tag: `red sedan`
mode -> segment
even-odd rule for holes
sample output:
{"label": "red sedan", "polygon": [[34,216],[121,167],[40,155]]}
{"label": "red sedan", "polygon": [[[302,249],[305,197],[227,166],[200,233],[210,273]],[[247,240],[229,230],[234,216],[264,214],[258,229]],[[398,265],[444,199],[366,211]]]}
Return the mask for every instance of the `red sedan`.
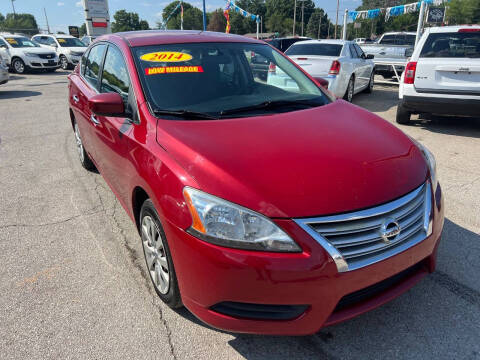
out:
{"label": "red sedan", "polygon": [[[239,36],[194,31],[182,32],[149,31],[111,34],[101,37],[86,51],[80,64],[69,77],[70,116],[81,163],[87,169],[97,168],[138,228],[152,284],[162,300],[172,308],[184,305],[200,319],[215,327],[232,331],[271,334],[312,334],[324,326],[345,320],[385,303],[407,290],[435,268],[436,252],[444,221],[441,188],[436,179],[435,159],[427,149],[384,120],[363,109],[334,98],[316,82],[281,53],[263,42]],[[285,75],[285,84],[271,85],[252,72],[251,53],[261,55]]]}

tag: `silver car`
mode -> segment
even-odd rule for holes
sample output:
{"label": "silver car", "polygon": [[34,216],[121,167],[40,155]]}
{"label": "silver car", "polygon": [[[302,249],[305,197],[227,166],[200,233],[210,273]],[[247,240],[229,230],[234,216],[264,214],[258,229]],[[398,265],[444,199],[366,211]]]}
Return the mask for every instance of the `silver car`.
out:
{"label": "silver car", "polygon": [[0,85],[5,84],[8,82],[9,78],[8,67],[5,60],[3,59],[1,55],[0,56]]}
{"label": "silver car", "polygon": [[362,91],[369,92],[373,91],[374,81],[374,64],[372,60],[373,56],[369,56],[365,55],[361,48],[353,41],[335,40],[312,40],[295,43],[284,53],[288,56],[314,78],[320,78],[328,81],[328,90],[337,96],[351,102],[354,95]]}

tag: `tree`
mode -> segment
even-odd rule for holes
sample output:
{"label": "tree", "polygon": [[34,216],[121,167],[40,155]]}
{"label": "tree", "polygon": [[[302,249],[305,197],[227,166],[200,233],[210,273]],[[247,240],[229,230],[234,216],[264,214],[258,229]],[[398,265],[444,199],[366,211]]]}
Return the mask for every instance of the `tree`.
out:
{"label": "tree", "polygon": [[208,21],[207,31],[225,32],[226,26],[226,19],[223,12],[223,9],[218,9],[213,12],[209,14]]}
{"label": "tree", "polygon": [[480,23],[480,0],[452,0],[448,5],[446,17],[449,25],[460,24],[476,24]]}
{"label": "tree", "polygon": [[[323,9],[316,8],[310,18],[306,29],[306,36],[314,38],[327,38],[328,30],[329,26],[333,26],[332,25],[328,17],[328,16]],[[319,33],[319,26],[321,26],[320,33],[320,37],[318,37]],[[319,23],[321,18],[321,24]]]}
{"label": "tree", "polygon": [[[294,13],[295,0],[266,0],[265,4],[266,8],[266,25],[268,31],[273,32],[278,32],[283,35],[292,33]],[[302,18],[302,3],[304,10],[304,28],[305,30],[311,16],[315,9],[315,3],[311,0],[306,0],[303,2],[297,0],[295,34],[297,35],[301,34]]]}
{"label": "tree", "polygon": [[113,17],[114,21],[111,26],[113,32],[129,31],[140,30],[149,30],[149,26],[147,21],[139,19],[139,15],[134,12],[128,12],[125,10],[120,10],[115,13]]}
{"label": "tree", "polygon": [[86,24],[84,22],[79,28],[79,36],[82,37],[87,34]]}
{"label": "tree", "polygon": [[[184,11],[184,15],[183,30],[199,30],[203,29],[203,15],[202,11],[197,8],[186,2],[182,2]],[[169,19],[167,24],[167,29],[181,29],[181,12],[180,8],[175,11],[172,15],[172,13],[179,3],[179,1],[173,1],[165,7],[162,14],[163,22],[167,21],[167,18],[171,15],[170,19]],[[163,26],[163,23],[157,21],[157,25],[159,28]]]}
{"label": "tree", "polygon": [[3,31],[12,32],[18,32],[23,33],[27,35],[34,35],[39,32],[37,23],[34,16],[30,14],[21,13],[16,15],[9,13],[3,21],[1,25]]}

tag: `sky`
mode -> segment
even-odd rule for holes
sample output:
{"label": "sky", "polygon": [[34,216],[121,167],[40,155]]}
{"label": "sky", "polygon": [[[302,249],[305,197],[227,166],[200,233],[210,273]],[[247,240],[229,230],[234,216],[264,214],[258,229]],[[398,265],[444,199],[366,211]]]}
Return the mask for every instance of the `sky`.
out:
{"label": "sky", "polygon": [[[14,5],[17,13],[30,13],[34,15],[38,24],[41,29],[46,29],[46,22],[43,7],[46,10],[50,27],[52,32],[63,31],[68,33],[68,26],[73,25],[80,26],[84,21],[84,14],[82,2],[78,0],[15,0]],[[113,14],[117,11],[123,9],[133,12],[137,12],[141,19],[147,20],[151,27],[155,27],[157,21],[161,20],[162,10],[167,5],[174,0],[109,0],[110,15],[113,19]],[[317,7],[321,7],[326,10],[330,18],[335,22],[336,4],[336,0],[314,0]],[[361,0],[340,0],[340,8],[342,12],[345,8],[354,9],[361,4]],[[225,0],[205,0],[207,11],[211,11],[218,8],[225,6]],[[11,0],[0,0],[0,13],[4,14],[12,12],[12,5]],[[201,0],[184,0],[201,9],[202,5]]]}

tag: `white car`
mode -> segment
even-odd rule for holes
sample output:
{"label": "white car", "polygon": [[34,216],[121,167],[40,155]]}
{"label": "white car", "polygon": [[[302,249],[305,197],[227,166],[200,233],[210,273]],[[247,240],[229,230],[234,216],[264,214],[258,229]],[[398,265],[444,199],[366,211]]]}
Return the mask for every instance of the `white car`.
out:
{"label": "white car", "polygon": [[62,69],[66,70],[73,67],[78,64],[84,52],[86,51],[87,47],[83,42],[73,36],[60,34],[39,34],[32,37],[33,40],[44,47],[54,49],[59,57]]}
{"label": "white car", "polygon": [[94,36],[84,35],[81,39],[82,42],[87,46],[88,46],[93,42],[95,41],[96,37]]}
{"label": "white car", "polygon": [[480,25],[470,25],[460,26],[434,27],[426,29],[402,75],[399,91],[400,102],[397,109],[396,121],[401,124],[407,124],[410,120],[411,114],[428,114],[462,116],[480,116]]}
{"label": "white car", "polygon": [[338,97],[351,102],[354,95],[362,91],[372,92],[374,84],[374,64],[372,60],[373,56],[366,56],[359,46],[354,41],[334,40],[312,40],[295,43],[284,53],[288,56],[314,78],[320,78],[328,81],[328,90]]}
{"label": "white car", "polygon": [[49,71],[55,71],[59,66],[59,59],[55,52],[41,47],[33,41],[22,35],[6,34],[0,34],[0,54],[6,61],[11,70],[20,74],[30,69],[43,69]]}
{"label": "white car", "polygon": [[8,67],[5,60],[4,60],[2,56],[0,56],[0,85],[5,84],[9,81],[9,78]]}

